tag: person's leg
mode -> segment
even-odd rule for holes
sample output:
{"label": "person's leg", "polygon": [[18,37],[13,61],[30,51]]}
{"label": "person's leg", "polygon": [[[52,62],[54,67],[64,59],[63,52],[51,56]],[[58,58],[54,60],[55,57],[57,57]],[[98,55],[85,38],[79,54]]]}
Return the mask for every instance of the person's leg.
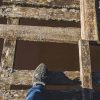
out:
{"label": "person's leg", "polygon": [[43,64],[41,64],[34,70],[33,75],[32,81],[33,85],[32,87],[28,92],[26,96],[26,99],[24,100],[44,100],[44,97],[45,85],[47,81],[47,73],[48,73],[46,65],[42,63]]}
{"label": "person's leg", "polygon": [[35,85],[37,86],[33,86],[28,92],[26,96],[26,100],[44,100],[44,96],[45,88],[43,85]]}

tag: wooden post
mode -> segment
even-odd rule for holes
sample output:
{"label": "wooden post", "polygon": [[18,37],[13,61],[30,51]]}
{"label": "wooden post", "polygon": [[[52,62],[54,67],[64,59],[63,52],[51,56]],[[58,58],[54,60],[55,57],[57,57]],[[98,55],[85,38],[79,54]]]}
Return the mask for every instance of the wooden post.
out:
{"label": "wooden post", "polygon": [[[12,73],[13,67],[14,57],[15,51],[16,41],[16,37],[15,39],[12,35],[12,37],[5,37],[4,40],[3,48],[2,52],[1,61],[1,68],[0,69],[1,69],[0,73],[1,77],[1,83],[2,83],[4,84],[0,84],[0,89],[3,90],[1,89],[7,90],[5,89],[10,89],[10,85],[12,82]],[[8,18],[7,23],[8,24],[18,24],[19,23],[18,19]]]}
{"label": "wooden post", "polygon": [[97,24],[96,13],[96,9],[95,4],[96,0],[80,0],[80,8],[81,22],[81,38],[84,40],[93,40],[97,41],[98,39],[98,33]]}
{"label": "wooden post", "polygon": [[85,40],[80,40],[79,43],[79,52],[80,66],[80,76],[82,91],[82,100],[92,100],[92,88],[93,90],[92,84],[91,69],[91,64],[90,55],[89,42]]}

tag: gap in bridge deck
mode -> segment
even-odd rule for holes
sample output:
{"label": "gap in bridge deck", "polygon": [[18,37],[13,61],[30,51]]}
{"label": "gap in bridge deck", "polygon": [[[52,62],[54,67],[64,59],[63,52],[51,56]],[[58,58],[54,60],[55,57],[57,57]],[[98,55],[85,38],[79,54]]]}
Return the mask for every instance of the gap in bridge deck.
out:
{"label": "gap in bridge deck", "polygon": [[100,1],[98,0],[96,0],[96,9],[97,21],[98,33],[99,39],[100,41]]}
{"label": "gap in bridge deck", "polygon": [[100,44],[94,43],[91,44],[90,42],[90,47],[91,61],[92,71],[95,72],[100,72]]}
{"label": "gap in bridge deck", "polygon": [[70,71],[74,70],[75,71],[79,70],[79,62],[78,45],[76,44],[72,44],[56,43],[51,43],[37,42],[21,41],[17,41],[15,57],[14,65],[14,69],[22,70],[25,69],[32,70],[30,69],[35,69],[37,65],[41,63],[42,62],[43,62],[48,65],[49,70],[61,71],[65,71],[66,70]]}
{"label": "gap in bridge deck", "polygon": [[0,18],[0,24],[7,24],[7,19],[5,18]]}
{"label": "gap in bridge deck", "polygon": [[[100,72],[100,44],[94,43],[90,43],[90,48],[91,62],[92,72]],[[99,97],[100,99],[100,85],[94,85],[93,83],[93,89],[95,90],[94,95],[93,97],[95,98],[92,100],[98,100]],[[97,79],[100,79],[98,76]],[[95,79],[95,81],[96,81],[96,80]]]}
{"label": "gap in bridge deck", "polygon": [[2,4],[3,0],[0,0],[0,7]]}
{"label": "gap in bridge deck", "polygon": [[40,19],[39,21],[39,19],[25,18],[20,18],[20,20],[19,24],[21,25],[25,25],[38,26],[43,26],[56,27],[80,27],[80,22],[71,21],[67,21],[59,20],[61,21],[53,20],[46,20]]}
{"label": "gap in bridge deck", "polygon": [[1,60],[2,51],[3,47],[4,39],[0,38],[0,62]]}

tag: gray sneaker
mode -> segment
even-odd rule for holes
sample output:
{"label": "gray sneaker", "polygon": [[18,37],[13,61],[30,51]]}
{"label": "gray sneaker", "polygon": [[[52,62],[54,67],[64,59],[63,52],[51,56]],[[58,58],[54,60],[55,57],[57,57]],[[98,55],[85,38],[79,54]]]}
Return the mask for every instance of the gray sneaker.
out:
{"label": "gray sneaker", "polygon": [[33,81],[32,79],[33,85],[40,84],[45,85],[47,81],[47,72],[48,74],[47,66],[43,63],[42,63],[34,70],[33,75],[33,79],[32,77]]}

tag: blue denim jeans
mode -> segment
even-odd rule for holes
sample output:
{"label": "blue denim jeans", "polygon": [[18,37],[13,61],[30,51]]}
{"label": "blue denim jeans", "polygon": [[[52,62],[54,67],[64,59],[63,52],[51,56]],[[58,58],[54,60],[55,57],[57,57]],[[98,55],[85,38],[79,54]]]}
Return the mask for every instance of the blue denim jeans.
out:
{"label": "blue denim jeans", "polygon": [[24,100],[44,100],[44,95],[45,87],[42,85],[37,85],[35,86],[34,86],[30,89],[29,90],[26,96],[26,99]]}

